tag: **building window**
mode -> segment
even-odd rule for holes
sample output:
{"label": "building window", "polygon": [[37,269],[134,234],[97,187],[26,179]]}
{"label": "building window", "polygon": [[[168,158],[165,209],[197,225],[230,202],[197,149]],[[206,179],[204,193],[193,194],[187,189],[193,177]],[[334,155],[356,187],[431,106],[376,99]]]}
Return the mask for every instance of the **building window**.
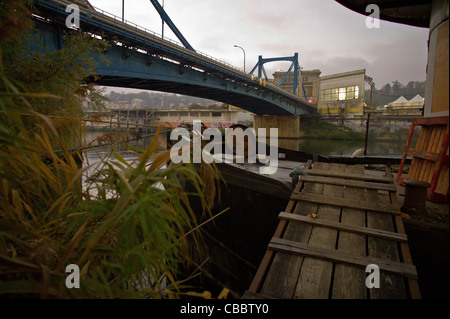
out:
{"label": "building window", "polygon": [[339,92],[338,99],[341,100],[345,100],[346,98],[346,88],[339,88]]}
{"label": "building window", "polygon": [[220,112],[212,112],[211,116],[214,117],[219,117],[223,114]]}
{"label": "building window", "polygon": [[323,102],[341,101],[348,100],[354,100],[359,98],[359,87],[357,86],[352,86],[350,87],[344,87],[332,89],[327,89],[321,90],[320,100]]}

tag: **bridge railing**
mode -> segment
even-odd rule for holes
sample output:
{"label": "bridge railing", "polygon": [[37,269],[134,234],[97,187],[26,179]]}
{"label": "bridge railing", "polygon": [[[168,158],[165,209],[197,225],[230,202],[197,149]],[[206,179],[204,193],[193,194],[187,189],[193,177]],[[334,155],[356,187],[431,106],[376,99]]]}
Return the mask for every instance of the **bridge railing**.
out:
{"label": "bridge railing", "polygon": [[[46,0],[49,2],[56,3],[57,5],[66,6],[70,4],[75,4],[79,6],[81,11],[91,17],[96,18],[103,23],[113,23],[113,25],[117,27],[122,26],[129,26],[138,31],[143,32],[152,36],[159,38],[164,41],[170,42],[171,44],[176,45],[179,49],[183,50],[187,50],[181,43],[170,38],[164,37],[160,34],[137,24],[131,21],[122,18],[116,15],[97,7],[91,5],[87,7],[85,1],[75,0]],[[212,60],[221,64],[231,69],[238,71],[244,75],[249,76],[243,70],[236,67],[228,63],[216,58],[209,55],[203,52],[197,50],[194,52],[208,59]],[[90,12],[89,8],[95,10]],[[195,53],[189,50],[188,49],[189,53]],[[125,30],[130,31],[127,27]],[[105,17],[110,18],[105,20]],[[110,19],[114,21],[108,20]]]}

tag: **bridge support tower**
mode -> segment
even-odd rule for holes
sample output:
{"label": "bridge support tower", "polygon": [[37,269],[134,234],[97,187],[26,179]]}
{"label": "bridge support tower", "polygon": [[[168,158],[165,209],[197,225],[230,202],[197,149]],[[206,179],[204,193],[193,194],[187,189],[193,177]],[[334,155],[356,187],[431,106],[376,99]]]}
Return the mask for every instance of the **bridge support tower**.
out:
{"label": "bridge support tower", "polygon": [[278,128],[278,138],[289,138],[298,139],[300,136],[300,116],[280,115],[264,115],[260,116],[254,115],[253,126],[257,133],[258,128],[266,128],[269,135],[269,128]]}

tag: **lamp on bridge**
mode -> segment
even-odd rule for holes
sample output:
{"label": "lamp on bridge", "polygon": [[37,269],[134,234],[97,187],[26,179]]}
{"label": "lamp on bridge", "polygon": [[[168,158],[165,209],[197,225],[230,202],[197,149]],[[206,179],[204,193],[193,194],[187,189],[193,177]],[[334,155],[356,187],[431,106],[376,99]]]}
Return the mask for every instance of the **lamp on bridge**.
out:
{"label": "lamp on bridge", "polygon": [[244,54],[244,74],[245,72],[245,61],[246,59],[245,54],[245,50],[241,47],[237,45],[235,45],[233,46],[241,49],[242,49],[242,50]]}

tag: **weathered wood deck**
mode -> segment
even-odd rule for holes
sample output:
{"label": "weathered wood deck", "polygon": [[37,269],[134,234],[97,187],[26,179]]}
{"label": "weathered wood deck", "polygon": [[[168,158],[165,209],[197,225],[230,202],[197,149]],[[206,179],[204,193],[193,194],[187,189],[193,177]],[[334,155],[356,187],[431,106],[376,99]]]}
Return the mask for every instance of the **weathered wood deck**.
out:
{"label": "weathered wood deck", "polygon": [[[242,298],[275,298],[290,299],[303,298],[326,299],[344,299],[420,298],[420,292],[417,282],[417,273],[412,261],[397,199],[393,176],[387,167],[385,176],[377,176],[365,173],[363,166],[353,166],[341,164],[308,162],[309,167],[308,174],[302,176],[284,212],[279,214],[280,222],[250,287]],[[367,289],[365,267],[370,264],[377,264],[380,270],[380,288]]]}

